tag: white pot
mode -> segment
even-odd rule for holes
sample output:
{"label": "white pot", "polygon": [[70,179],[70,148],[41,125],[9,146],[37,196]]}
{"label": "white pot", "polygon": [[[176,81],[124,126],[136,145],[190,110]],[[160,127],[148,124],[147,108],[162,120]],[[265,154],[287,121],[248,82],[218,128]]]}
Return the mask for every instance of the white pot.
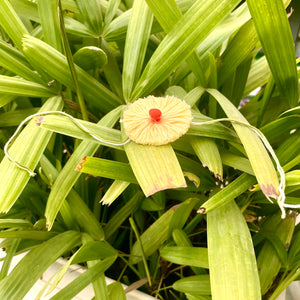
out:
{"label": "white pot", "polygon": [[[52,277],[53,275],[57,274],[59,269],[67,262],[61,258],[49,267],[43,275],[35,284],[25,297],[24,296],[23,300],[33,300],[44,286]],[[43,297],[41,300],[48,300],[77,277],[81,274],[87,269],[79,265],[71,265],[61,281],[55,289],[48,295]],[[137,290],[134,290],[126,293],[126,300],[154,300],[154,298],[148,295]],[[92,284],[91,284],[74,297],[73,300],[84,300],[93,299],[94,295]],[[13,269],[17,264],[27,253],[23,253],[14,257],[11,264],[11,269]],[[0,249],[0,258],[5,257],[5,252]],[[106,277],[107,284],[113,283],[114,280]],[[127,285],[123,285],[124,289],[126,289]],[[2,266],[2,262],[0,262],[0,267]]]}

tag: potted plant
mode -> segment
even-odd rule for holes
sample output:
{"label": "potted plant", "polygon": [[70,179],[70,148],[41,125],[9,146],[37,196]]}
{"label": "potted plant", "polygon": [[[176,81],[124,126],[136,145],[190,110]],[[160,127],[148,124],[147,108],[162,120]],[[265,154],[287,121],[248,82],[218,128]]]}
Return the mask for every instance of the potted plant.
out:
{"label": "potted plant", "polygon": [[[0,59],[1,149],[0,179],[1,245],[6,252],[0,274],[0,299],[22,299],[48,268],[61,256],[67,260],[49,285],[50,289],[59,283],[71,265],[80,264],[87,269],[50,299],[72,299],[89,284],[93,285],[94,299],[127,299],[121,282],[159,299],[275,299],[298,277],[300,245],[296,219],[300,205],[299,196],[299,116],[298,71],[293,40],[285,8],[291,1],[249,0],[244,3],[239,0],[174,1],[170,0],[109,1],[95,0],[58,1],[0,0]],[[23,252],[27,253],[12,270],[8,272],[13,257]],[[106,283],[105,275],[117,280],[111,285]]]}

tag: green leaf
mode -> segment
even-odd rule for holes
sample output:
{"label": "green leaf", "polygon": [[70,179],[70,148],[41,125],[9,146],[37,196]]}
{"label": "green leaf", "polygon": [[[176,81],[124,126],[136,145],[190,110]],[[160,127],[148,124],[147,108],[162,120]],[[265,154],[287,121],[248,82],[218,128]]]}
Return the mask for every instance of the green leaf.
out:
{"label": "green leaf", "polygon": [[[66,224],[66,215],[71,220],[67,220],[67,221],[73,225],[71,228],[76,228],[76,225],[78,225],[94,239],[97,240],[103,240],[104,234],[101,226],[98,220],[95,216],[90,210],[85,202],[81,198],[75,190],[70,190],[72,185],[66,194],[65,185],[62,185],[60,191],[62,194],[58,199],[60,203],[55,202],[50,198],[51,192],[48,198],[45,214],[46,220],[46,226],[49,231],[51,229],[55,220],[56,216],[60,210]],[[49,160],[42,156],[40,163],[44,171],[56,184],[58,176],[58,172],[56,168],[49,162]],[[65,197],[69,192],[68,202],[65,202]],[[59,174],[59,176],[63,175],[62,170]],[[74,225],[74,218],[77,224]],[[64,209],[67,213],[62,213]],[[66,185],[68,185],[68,181]]]}
{"label": "green leaf", "polygon": [[0,39],[0,63],[3,68],[8,70],[22,77],[27,80],[39,83],[43,83],[39,75],[31,69],[31,67],[28,63],[23,54],[14,47]]}
{"label": "green leaf", "polygon": [[21,50],[22,48],[22,38],[24,34],[28,34],[28,32],[26,28],[13,8],[8,0],[1,0],[0,3],[0,25],[8,35],[16,46]]}
{"label": "green leaf", "polygon": [[[66,57],[55,49],[38,39],[26,35],[23,39],[23,51],[30,62],[38,71],[45,72],[54,79],[67,86],[75,90],[74,84],[68,65]],[[83,94],[87,101],[106,112],[114,108],[121,103],[120,99],[108,89],[94,78],[80,68],[75,66],[79,83]]]}
{"label": "green leaf", "polygon": [[[286,254],[278,256],[278,251],[285,249],[279,248],[275,249],[273,244],[268,241],[266,241],[258,255],[257,259],[257,263],[259,271],[261,290],[262,295],[266,294],[266,293],[271,286],[281,268],[282,264],[280,257],[284,257]],[[285,247],[289,247],[292,238],[295,227],[295,215],[288,215],[285,219],[281,220],[274,231],[275,234],[280,240]]]}
{"label": "green leaf", "polygon": [[81,172],[86,173],[97,176],[118,180],[126,181],[132,183],[138,183],[135,177],[129,164],[111,160],[104,159],[93,157],[85,157],[79,164],[76,169]]}
{"label": "green leaf", "polygon": [[168,238],[170,238],[174,229],[182,229],[187,221],[192,211],[199,201],[199,199],[197,198],[190,198],[181,203],[181,204],[176,210],[173,216],[169,226],[169,231]]}
{"label": "green leaf", "polygon": [[190,137],[190,142],[196,154],[204,167],[208,167],[208,168],[215,176],[217,178],[221,180],[223,179],[223,167],[221,158],[220,153],[216,144],[214,140],[210,138],[200,137]]}
{"label": "green leaf", "polygon": [[116,258],[116,256],[112,256],[114,257],[109,257],[99,262],[95,265],[93,267],[89,268],[61,290],[55,295],[50,299],[53,300],[62,300],[71,299],[74,297],[89,284],[96,280],[99,276],[102,273],[108,269],[114,262]]}
{"label": "green leaf", "polygon": [[[114,144],[109,144],[110,147],[118,149],[122,149],[124,147],[120,146],[114,145],[115,142],[117,144],[122,143],[120,130],[113,129],[108,127],[95,124],[95,123],[84,121],[80,119],[71,119],[70,117],[52,114],[48,114],[41,117],[38,122],[39,127],[47,129],[51,131],[81,139],[100,144],[105,145],[110,142]],[[88,129],[88,133],[78,126],[78,122],[79,123],[83,125]],[[94,138],[92,135],[100,138],[103,142]]]}
{"label": "green leaf", "polygon": [[130,99],[137,99],[149,93],[169,76],[171,72],[183,62],[195,49],[222,19],[240,2],[236,0],[221,0],[217,2],[213,0],[207,1],[204,4],[202,0],[198,0],[194,4],[176,24],[173,28],[165,37],[158,47],[148,63]]}
{"label": "green leaf", "polygon": [[172,247],[165,247],[161,250],[160,254],[164,259],[173,263],[181,265],[185,265],[197,267],[206,268],[208,269],[209,266],[208,261],[208,255],[207,248],[196,247],[180,246],[174,246]]}
{"label": "green leaf", "polygon": [[293,39],[284,4],[282,0],[247,0],[247,4],[255,25],[256,30],[260,40],[265,55],[267,59],[275,81],[283,96],[287,98],[290,108],[297,104],[299,95],[298,92],[298,79],[296,65],[296,59]]}
{"label": "green leaf", "polygon": [[175,211],[177,207],[173,207],[167,211],[162,215],[149,227],[143,232],[140,238],[142,244],[143,250],[142,250],[138,241],[134,244],[131,251],[130,256],[129,263],[135,264],[142,261],[143,253],[147,257],[154,253],[163,243],[167,238],[169,227],[170,222]]}
{"label": "green leaf", "polygon": [[140,192],[142,191],[138,191],[128,200],[127,200],[126,204],[113,215],[109,220],[105,227],[104,226],[105,237],[108,238],[114,234],[119,228],[122,223],[132,214],[138,209],[143,198],[144,198],[142,193]]}
{"label": "green leaf", "polygon": [[[232,124],[240,139],[246,152],[258,182],[262,190],[266,197],[270,197],[277,198],[279,195],[279,182],[276,171],[273,165],[273,163],[266,149],[264,143],[260,139],[256,132],[254,132],[252,128],[239,124],[233,122]],[[230,119],[242,122],[248,124],[248,122],[235,106],[223,95],[219,91],[210,89],[208,91],[218,102],[228,117]]]}
{"label": "green leaf", "polygon": [[[175,289],[181,292],[185,293],[189,293],[199,295],[211,295],[211,292],[209,275],[197,275],[193,276],[189,276],[178,280],[171,286]],[[201,298],[197,298],[196,296],[196,299],[203,299]]]}
{"label": "green leaf", "polygon": [[[18,163],[27,167],[31,170],[34,170],[40,159],[44,150],[46,147],[51,137],[52,133],[45,131],[38,127],[36,125],[34,120],[32,120],[14,141],[8,151],[11,157]],[[0,197],[1,201],[0,207],[0,211],[5,212],[9,210],[25,187],[30,178],[30,176],[28,172],[19,168],[5,156],[0,165]],[[42,107],[40,111],[54,110],[58,110],[62,108],[62,98],[57,96],[48,99],[48,100]]]}
{"label": "green leaf", "polygon": [[100,1],[94,0],[88,0],[90,1],[82,0],[76,0],[77,5],[83,17],[85,22],[88,24],[89,28],[93,31],[95,35],[101,35],[102,31],[102,21],[103,23],[102,16],[102,12],[101,8]]}
{"label": "green leaf", "polygon": [[124,290],[120,282],[114,282],[108,286],[108,290],[110,299],[119,300],[126,300],[126,295]]}
{"label": "green leaf", "polygon": [[114,180],[114,181],[104,195],[101,200],[101,203],[105,205],[110,205],[113,201],[117,199],[117,197],[121,195],[126,188],[130,185],[130,182],[125,181],[121,180]]}
{"label": "green leaf", "polygon": [[91,46],[87,47],[84,47],[79,49],[73,56],[74,62],[76,64],[80,67],[85,70],[89,70],[93,69],[100,68],[107,63],[107,56],[103,50],[99,48]]}
{"label": "green leaf", "polygon": [[231,40],[219,59],[218,63],[220,67],[218,71],[218,84],[221,86],[228,77],[232,75],[234,71],[242,62],[246,60],[254,54],[253,51],[258,43],[258,39],[257,34],[254,27],[253,21],[250,20],[244,24],[239,30],[237,34]]}
{"label": "green leaf", "polygon": [[61,36],[60,31],[58,14],[58,10],[57,1],[39,0],[37,2],[38,7],[38,11],[42,28],[44,39],[44,41],[54,48],[61,52],[62,50]]}
{"label": "green leaf", "polygon": [[54,95],[55,94],[52,90],[47,87],[35,82],[25,80],[20,78],[7,76],[3,75],[0,75],[0,92],[9,95],[25,96],[34,97],[50,97]]}
{"label": "green leaf", "polygon": [[110,256],[113,256],[118,254],[116,250],[108,243],[105,241],[89,241],[81,247],[76,253],[73,259],[72,260],[72,264],[75,264],[84,263],[88,261],[97,260],[106,258]]}
{"label": "green leaf", "polygon": [[199,209],[198,212],[202,213],[206,213],[210,211],[212,211],[217,208],[220,208],[224,205],[235,199],[235,198],[243,193],[249,189],[252,185],[256,183],[256,181],[255,177],[249,175],[244,173],[221,190],[204,203],[202,205]]}
{"label": "green leaf", "polygon": [[[61,255],[67,251],[69,251],[80,243],[80,234],[77,232],[71,231],[67,231],[37,246],[28,253],[16,266],[10,273],[9,275],[0,282],[0,298],[4,300],[15,299],[22,299],[35,283],[39,279],[49,266],[55,262]],[[24,272],[24,270],[30,270],[30,272]]]}
{"label": "green leaf", "polygon": [[29,116],[38,112],[38,108],[32,108],[28,109],[24,109],[11,111],[5,112],[0,114],[0,127],[4,127],[17,126],[26,118]]}
{"label": "green leaf", "polygon": [[[52,187],[47,203],[45,214],[50,228],[52,226],[56,216],[63,202],[81,174],[80,172],[75,171],[75,169],[81,159],[86,155],[92,156],[98,149],[100,144],[95,142],[94,138],[91,142],[91,140],[82,141],[80,144],[72,154],[63,168],[59,173]],[[96,126],[104,126],[113,127],[119,118],[122,107],[118,107],[106,115],[100,120]],[[72,207],[82,206],[82,211],[86,211],[85,205],[78,196],[75,192],[75,196],[72,196],[69,198],[70,204],[73,203]],[[75,209],[76,214],[78,214],[80,219],[81,215],[81,210],[79,209]],[[88,227],[97,229],[100,226],[92,225],[92,224]],[[87,222],[83,220],[83,224],[89,225],[92,222]],[[65,123],[62,123],[61,128],[67,127]],[[109,133],[108,137],[110,138],[113,134]],[[121,134],[119,136],[121,139]],[[52,176],[54,177],[54,173]],[[90,232],[90,230],[86,232]]]}
{"label": "green leaf", "polygon": [[224,206],[211,212],[207,216],[208,255],[210,275],[211,289],[213,299],[219,300],[261,299],[259,279],[255,256],[250,233],[242,213],[233,200]]}
{"label": "green leaf", "polygon": [[134,88],[136,83],[139,78],[142,69],[145,56],[150,35],[152,25],[153,15],[147,4],[145,0],[135,1],[133,5],[132,11],[128,27],[126,38],[124,54],[123,71],[122,77],[123,87],[123,92],[125,100],[128,101],[130,98],[131,93]]}

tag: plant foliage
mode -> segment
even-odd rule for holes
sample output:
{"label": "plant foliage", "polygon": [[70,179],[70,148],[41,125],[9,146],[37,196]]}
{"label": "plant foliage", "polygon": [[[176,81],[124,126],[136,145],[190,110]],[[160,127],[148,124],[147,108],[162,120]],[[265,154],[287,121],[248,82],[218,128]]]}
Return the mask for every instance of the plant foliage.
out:
{"label": "plant foliage", "polygon": [[[274,0],[131,0],[35,0],[0,0],[0,172],[0,231],[1,245],[6,252],[0,273],[0,299],[22,299],[46,269],[62,255],[68,262],[54,280],[54,285],[59,282],[70,264],[80,263],[87,267],[87,271],[50,299],[71,299],[89,284],[93,284],[96,299],[125,299],[125,293],[118,282],[107,286],[104,274],[126,284],[134,286],[159,299],[211,299],[233,300],[276,299],[292,281],[299,279],[300,232],[296,220],[300,205],[299,71],[286,9],[290,1]],[[148,95],[160,96],[174,95],[192,106],[193,122],[187,133],[171,144],[160,146],[140,145],[126,139],[121,120],[126,105]],[[277,196],[283,178],[276,172],[278,167],[256,132],[261,132],[267,139],[285,173],[286,217],[276,202],[272,203],[266,198]],[[26,255],[9,274],[8,270],[13,256],[26,251]],[[13,135],[18,125],[28,117],[28,122]]]}

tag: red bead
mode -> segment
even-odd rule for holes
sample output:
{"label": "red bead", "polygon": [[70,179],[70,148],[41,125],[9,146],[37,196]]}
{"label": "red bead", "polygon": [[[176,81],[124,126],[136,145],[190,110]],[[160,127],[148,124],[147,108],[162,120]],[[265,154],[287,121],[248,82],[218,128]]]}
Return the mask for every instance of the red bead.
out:
{"label": "red bead", "polygon": [[151,109],[149,110],[149,114],[151,118],[151,121],[154,123],[158,123],[161,119],[162,112],[158,109],[156,108]]}

